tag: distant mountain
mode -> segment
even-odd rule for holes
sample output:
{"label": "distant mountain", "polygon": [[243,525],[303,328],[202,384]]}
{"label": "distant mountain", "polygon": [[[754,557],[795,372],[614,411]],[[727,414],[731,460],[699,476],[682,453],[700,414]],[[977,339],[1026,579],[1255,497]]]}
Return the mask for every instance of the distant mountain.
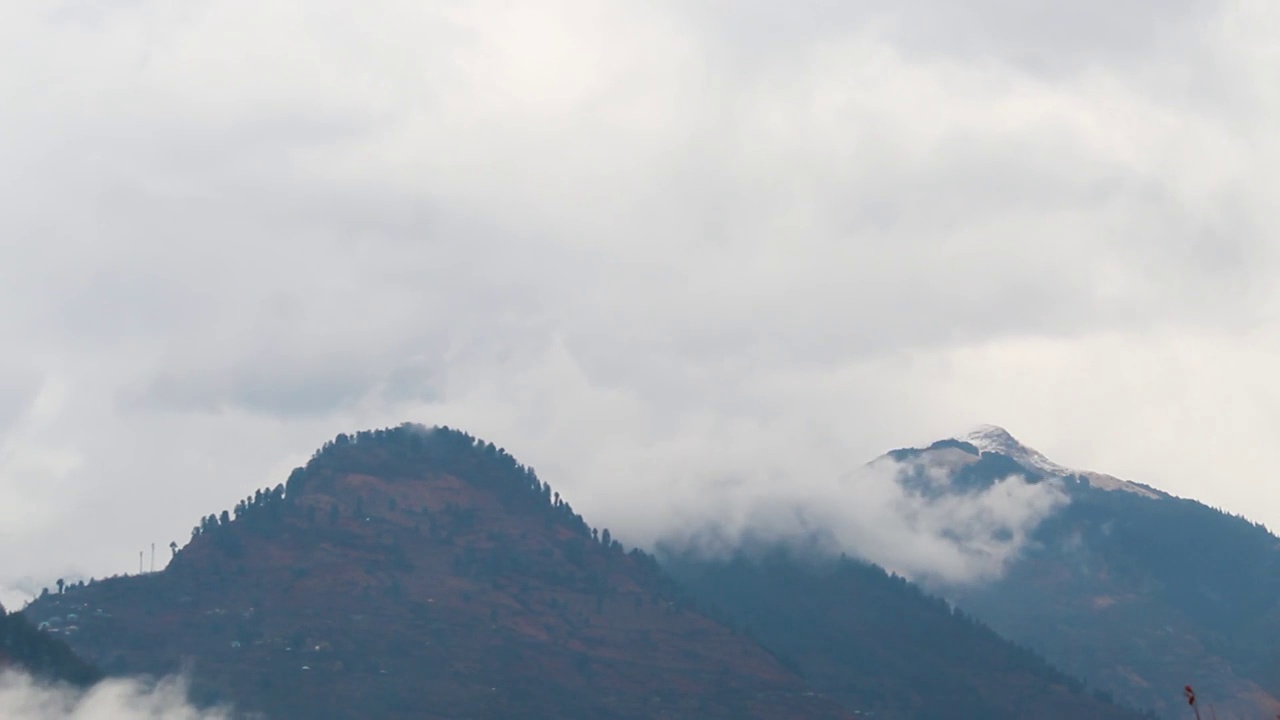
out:
{"label": "distant mountain", "polygon": [[1055,483],[1068,499],[1036,528],[1026,548],[998,581],[971,586],[933,588],[1007,637],[1031,647],[1067,671],[1129,703],[1157,709],[1165,718],[1184,718],[1187,709],[1180,692],[1185,683],[1194,685],[1203,701],[1215,703],[1219,717],[1275,718],[1280,706],[1280,540],[1260,524],[1149,487],[1104,474],[1061,467],[998,427],[986,426],[964,436],[940,441],[927,448],[898,450],[888,454],[908,467],[901,481],[910,488],[914,478],[944,476],[947,481],[914,491],[963,494],[1016,473],[1035,483]]}
{"label": "distant mountain", "polygon": [[533,472],[493,445],[452,429],[408,426],[336,437],[289,477],[287,485],[259,492],[218,516],[206,517],[163,572],[100,581],[35,600],[24,613],[37,623],[87,609],[69,643],[109,672],[163,674],[190,667],[196,701],[226,701],[273,718],[381,719],[482,718],[558,719],[667,718],[849,719],[855,716],[822,697],[753,640],[698,611],[685,593],[643,552],[626,552],[607,530],[596,532]]}
{"label": "distant mountain", "polygon": [[41,680],[67,683],[77,686],[87,686],[97,681],[101,676],[98,670],[78,657],[60,638],[35,628],[19,613],[8,613],[0,605],[0,669],[15,669],[23,671]]}
{"label": "distant mountain", "polygon": [[660,556],[664,566],[693,590],[699,600],[719,607],[822,692],[864,716],[916,720],[949,717],[991,720],[1078,720],[1135,720],[1146,715],[1117,706],[1105,694],[1088,691],[1082,682],[1050,666],[1044,659],[999,637],[993,630],[880,568],[846,558],[821,559],[802,550],[762,543],[724,559],[710,559],[688,552]]}

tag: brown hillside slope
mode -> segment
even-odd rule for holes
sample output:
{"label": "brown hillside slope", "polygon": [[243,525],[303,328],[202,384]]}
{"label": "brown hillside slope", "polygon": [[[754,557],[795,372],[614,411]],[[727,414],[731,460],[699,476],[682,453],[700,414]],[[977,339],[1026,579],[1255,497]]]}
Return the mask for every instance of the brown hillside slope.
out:
{"label": "brown hillside slope", "polygon": [[405,427],[334,440],[290,478],[288,487],[250,497],[225,523],[209,517],[164,572],[103,581],[39,600],[26,610],[33,621],[81,610],[81,630],[69,639],[75,649],[110,672],[164,673],[190,666],[199,695],[279,718],[846,718],[844,710],[812,693],[765,650],[689,606],[649,557],[605,543],[546,486],[502,451],[455,431]]}

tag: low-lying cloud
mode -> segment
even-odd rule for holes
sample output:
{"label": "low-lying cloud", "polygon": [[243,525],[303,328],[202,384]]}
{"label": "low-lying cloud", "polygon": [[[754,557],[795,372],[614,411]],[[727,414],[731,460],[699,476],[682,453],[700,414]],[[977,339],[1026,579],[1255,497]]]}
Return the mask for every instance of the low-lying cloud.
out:
{"label": "low-lying cloud", "polygon": [[712,557],[736,551],[745,542],[801,543],[812,550],[829,554],[848,553],[920,582],[948,585],[980,582],[997,578],[1024,549],[1039,522],[1070,501],[1057,480],[1032,483],[1018,474],[1002,478],[983,488],[961,492],[949,490],[951,468],[941,465],[924,467],[937,493],[914,489],[900,482],[906,476],[921,472],[920,465],[883,458],[833,481],[777,486],[774,491],[742,503],[731,493],[725,493],[716,517],[675,532],[661,544],[675,551],[686,548]]}
{"label": "low-lying cloud", "polygon": [[188,701],[186,683],[180,678],[167,678],[154,682],[132,679],[108,679],[84,690],[38,681],[24,673],[8,670],[0,674],[0,718],[7,720],[232,720],[230,712],[218,709],[210,710],[198,709]]}

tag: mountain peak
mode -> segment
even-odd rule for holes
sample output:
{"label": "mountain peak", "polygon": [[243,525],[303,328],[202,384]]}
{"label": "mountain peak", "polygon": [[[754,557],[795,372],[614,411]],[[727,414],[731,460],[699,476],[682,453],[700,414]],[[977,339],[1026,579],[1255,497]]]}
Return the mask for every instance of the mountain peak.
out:
{"label": "mountain peak", "polygon": [[991,452],[1005,455],[1024,465],[1054,476],[1065,476],[1078,474],[1078,471],[1067,468],[1051,461],[1040,452],[1021,443],[1008,431],[1002,427],[988,424],[979,426],[956,439],[972,444],[984,453]]}
{"label": "mountain peak", "polygon": [[551,487],[502,449],[454,429],[406,425],[337,436],[290,476],[286,484],[238,502],[235,512],[206,517],[164,571],[103,581],[37,599],[24,614],[43,623],[96,607],[105,615],[86,614],[66,642],[111,673],[159,676],[179,671],[194,657],[192,693],[208,701],[234,700],[238,707],[270,717],[376,718],[387,720],[447,717],[598,718],[668,717],[853,719],[837,702],[807,692],[807,682],[757,643],[695,605],[645,552],[627,552],[606,528],[596,532]]}
{"label": "mountain peak", "polygon": [[1077,476],[1084,479],[1093,487],[1105,490],[1121,490],[1153,498],[1159,497],[1159,494],[1144,486],[1101,473],[1073,469],[1057,464],[1038,451],[1020,442],[1006,429],[997,425],[983,424],[962,435],[953,438],[973,445],[982,453],[998,453],[1009,457],[1025,467],[1059,477]]}
{"label": "mountain peak", "polygon": [[977,426],[965,434],[954,439],[963,439],[967,441],[1014,443],[1018,442],[1009,431],[1002,427],[997,425],[987,424]]}

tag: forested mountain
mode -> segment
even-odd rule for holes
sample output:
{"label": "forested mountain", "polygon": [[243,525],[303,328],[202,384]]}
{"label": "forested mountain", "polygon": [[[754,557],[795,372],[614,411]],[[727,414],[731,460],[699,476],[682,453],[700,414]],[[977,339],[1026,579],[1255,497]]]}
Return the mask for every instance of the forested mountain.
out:
{"label": "forested mountain", "polygon": [[8,613],[0,605],[0,668],[12,668],[24,671],[42,680],[64,682],[79,686],[87,686],[101,678],[98,670],[78,657],[61,639],[34,627],[19,613]]}
{"label": "forested mountain", "polygon": [[204,518],[164,572],[104,580],[41,597],[25,611],[37,622],[90,606],[96,610],[69,641],[111,673],[164,673],[190,667],[197,701],[228,701],[276,717],[381,718],[510,717],[533,718],[918,718],[944,713],[998,720],[1015,717],[1137,719],[1137,715],[1084,692],[1080,684],[901,580],[850,560],[819,568],[776,557],[716,565],[688,558],[669,558],[686,587],[662,570],[655,559],[588,525],[550,486],[499,448],[453,429],[409,426],[336,437],[280,485],[238,502],[233,510]]}
{"label": "forested mountain", "polygon": [[607,531],[592,529],[558,494],[505,452],[460,431],[407,426],[336,438],[280,486],[248,497],[229,512],[205,518],[164,572],[104,580],[36,600],[25,613],[38,622],[84,605],[102,609],[102,615],[83,618],[69,642],[111,673],[167,673],[189,666],[196,701],[227,701],[275,718],[637,718],[786,718],[824,720],[854,716],[819,694],[749,638],[700,612],[647,554],[625,550]]}
{"label": "forested mountain", "polygon": [[952,482],[942,492],[966,493],[1015,473],[1034,481],[1056,483],[1068,500],[1037,527],[1024,552],[998,581],[966,587],[934,588],[1007,637],[1035,649],[1057,665],[1127,702],[1159,710],[1163,718],[1182,718],[1187,710],[1180,688],[1193,683],[1203,702],[1214,702],[1219,717],[1275,718],[1280,706],[1280,570],[1280,540],[1262,525],[1141,485],[1099,473],[1077,471],[1057,465],[998,428],[985,428],[964,439],[941,441],[928,448],[895,451],[891,456],[920,468],[947,468]]}
{"label": "forested mountain", "polygon": [[1082,682],[1054,668],[1035,653],[1007,642],[985,625],[880,568],[845,557],[824,559],[805,551],[763,543],[725,559],[708,559],[687,553],[660,555],[664,566],[695,593],[699,600],[723,608],[731,618],[822,692],[867,716],[925,720],[941,716],[1006,720],[1037,718],[1044,720],[1120,720],[1151,716],[1116,706],[1104,693],[1088,691]]}
{"label": "forested mountain", "polygon": [[[1036,528],[1033,540],[999,581],[964,587],[931,587],[963,610],[873,566],[759,542],[742,546],[728,558],[714,559],[668,550],[660,562],[586,523],[551,487],[501,449],[454,429],[409,426],[337,436],[283,482],[202,520],[165,571],[74,586],[43,596],[23,612],[35,624],[78,615],[78,631],[65,637],[75,650],[108,672],[161,674],[190,668],[197,701],[229,701],[271,717],[394,718],[498,717],[553,718],[926,718],[940,713],[977,718],[1139,718],[1133,707],[1182,713],[1181,687],[1190,682],[1226,716],[1271,717],[1278,659],[1270,643],[1277,626],[1277,538],[1258,525],[1109,476],[1065,470],[999,432],[893,452],[904,488],[919,494],[975,493],[1012,473],[1060,486],[1068,501]],[[20,638],[48,638],[24,624]]]}

